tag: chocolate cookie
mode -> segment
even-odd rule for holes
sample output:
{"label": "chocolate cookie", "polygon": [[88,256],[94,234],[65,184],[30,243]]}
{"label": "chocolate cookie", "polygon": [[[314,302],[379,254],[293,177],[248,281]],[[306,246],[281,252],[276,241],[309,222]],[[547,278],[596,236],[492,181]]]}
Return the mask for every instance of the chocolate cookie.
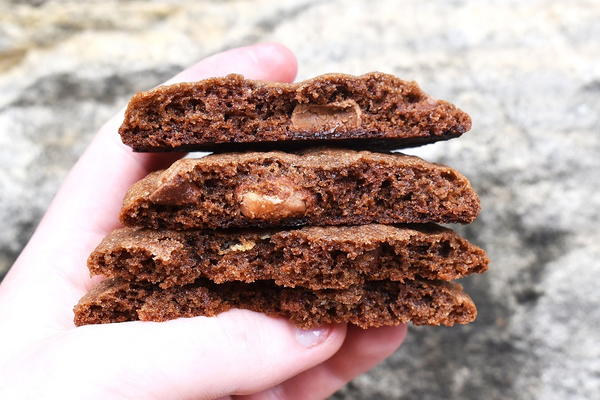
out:
{"label": "chocolate cookie", "polygon": [[218,285],[202,280],[193,284],[162,290],[152,285],[110,279],[103,282],[80,300],[74,309],[76,325],[118,322],[135,320],[162,321],[183,317],[212,316],[233,308],[242,308],[288,318],[299,327],[312,328],[327,324],[348,322],[364,328],[394,325],[411,321],[416,325],[442,325],[467,324],[476,318],[476,308],[469,296],[464,293],[461,286],[455,283],[415,280],[402,283],[385,281],[370,282],[347,289],[312,291],[301,288],[283,288],[266,281],[249,284],[235,282]]}
{"label": "chocolate cookie", "polygon": [[127,193],[121,213],[121,221],[128,226],[138,226],[156,229],[186,229],[312,225],[353,225],[373,223],[391,224],[436,222],[441,223],[469,223],[475,219],[480,209],[479,199],[466,178],[453,169],[401,154],[332,149],[318,149],[299,154],[271,152],[217,154],[198,159],[185,159],[177,161],[167,170],[153,173],[135,184]]}
{"label": "chocolate cookie", "polygon": [[276,83],[248,80],[239,75],[160,87],[137,94],[130,100],[120,132],[123,142],[138,151],[204,150],[215,151],[298,147],[329,142],[338,146],[346,145],[364,148],[395,148],[419,145],[460,136],[471,128],[471,121],[468,115],[448,102],[433,99],[423,92],[415,82],[408,82],[384,73],[371,73],[360,76],[337,74],[324,75],[298,83]]}
{"label": "chocolate cookie", "polygon": [[272,280],[278,285],[291,287],[302,286],[312,289],[345,288],[362,283],[366,280],[384,280],[403,281],[418,278],[446,280],[456,279],[472,273],[480,273],[486,271],[488,262],[485,252],[448,229],[433,225],[422,225],[402,228],[382,225],[363,225],[351,227],[307,227],[300,229],[226,232],[214,231],[159,231],[130,228],[118,229],[105,238],[89,258],[88,266],[92,274],[160,284],[162,288],[192,283],[202,276],[220,284],[227,281],[253,282],[259,280]]}

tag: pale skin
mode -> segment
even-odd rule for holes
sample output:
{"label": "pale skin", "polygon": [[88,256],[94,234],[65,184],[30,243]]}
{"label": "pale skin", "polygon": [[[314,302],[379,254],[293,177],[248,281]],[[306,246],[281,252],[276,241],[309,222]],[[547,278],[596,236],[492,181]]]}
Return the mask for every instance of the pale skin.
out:
{"label": "pale skin", "polygon": [[[150,172],[168,165],[183,154],[150,154],[134,153],[120,142],[117,130],[122,118],[121,112],[106,123],[70,172],[31,239],[0,286],[0,398],[123,399],[206,399],[222,398],[265,399],[323,399],[339,389],[348,381],[379,363],[398,348],[407,333],[404,325],[366,330],[344,325],[329,326],[311,331],[299,330],[287,321],[244,310],[232,310],[213,318],[199,317],[157,323],[140,321],[78,327],[73,324],[73,306],[100,278],[91,278],[85,264],[88,255],[107,233],[120,225],[117,217],[124,194],[130,185]],[[214,55],[192,66],[171,79],[168,83],[191,81],[238,72],[251,79],[291,82],[296,76],[296,59],[289,50],[279,44],[259,44]]]}

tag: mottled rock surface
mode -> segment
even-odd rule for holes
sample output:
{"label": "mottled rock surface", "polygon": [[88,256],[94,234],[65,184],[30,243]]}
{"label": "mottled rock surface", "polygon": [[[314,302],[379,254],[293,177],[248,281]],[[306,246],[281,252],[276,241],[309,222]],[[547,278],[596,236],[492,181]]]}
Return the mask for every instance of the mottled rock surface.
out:
{"label": "mottled rock surface", "polygon": [[239,1],[119,2],[117,14],[114,1],[5,1],[0,1],[0,217],[4,224],[0,234],[0,270],[6,270],[26,241],[65,174],[88,142],[95,129],[136,91],[152,87],[199,58],[222,49],[261,40],[279,40],[295,50],[300,61],[300,79],[331,71],[360,74],[374,69],[417,80],[430,94],[452,101],[473,116],[474,130],[460,139],[410,151],[427,159],[449,164],[469,177],[482,198],[483,211],[477,223],[459,230],[488,251],[492,260],[489,273],[463,280],[481,310],[477,323],[462,328],[414,328],[404,346],[381,367],[359,378],[335,395],[335,399],[593,399],[600,391],[600,228],[600,3],[589,1],[416,1],[374,0],[366,2],[330,1]]}

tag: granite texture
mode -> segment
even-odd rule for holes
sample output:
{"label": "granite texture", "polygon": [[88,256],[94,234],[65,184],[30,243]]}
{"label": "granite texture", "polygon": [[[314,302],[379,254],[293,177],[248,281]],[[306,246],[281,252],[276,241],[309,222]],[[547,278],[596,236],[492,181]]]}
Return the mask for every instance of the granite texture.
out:
{"label": "granite texture", "polygon": [[482,199],[483,211],[476,223],[458,230],[488,251],[492,262],[488,273],[462,280],[481,311],[476,323],[462,328],[413,328],[405,345],[382,366],[358,378],[333,398],[337,399],[593,399],[600,391],[600,275],[600,41],[600,3],[591,1],[394,1],[220,1],[120,2],[118,14],[114,2],[1,1],[0,6],[0,217],[4,224],[0,234],[0,268],[5,271],[26,241],[63,177],[90,139],[95,129],[136,91],[153,86],[199,58],[222,49],[261,40],[279,40],[295,50],[300,60],[300,79],[331,71],[359,74],[376,69],[419,81],[430,94],[453,102],[473,116],[473,130],[460,139],[412,150],[413,154],[450,165],[469,177]]}

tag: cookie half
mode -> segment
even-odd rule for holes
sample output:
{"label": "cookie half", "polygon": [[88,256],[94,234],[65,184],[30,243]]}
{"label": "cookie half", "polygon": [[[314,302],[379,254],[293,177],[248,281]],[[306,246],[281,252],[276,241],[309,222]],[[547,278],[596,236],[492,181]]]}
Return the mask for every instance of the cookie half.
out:
{"label": "cookie half", "polygon": [[380,153],[342,149],[314,149],[298,154],[279,152],[259,152],[216,154],[197,159],[183,159],[176,162],[167,170],[155,172],[133,185],[126,196],[120,217],[124,225],[145,227],[155,229],[189,229],[313,225],[354,225],[374,223],[390,224],[407,223],[471,223],[480,211],[479,198],[465,177],[451,168],[397,153]]}
{"label": "cookie half", "polygon": [[457,137],[471,129],[471,118],[449,102],[433,99],[422,91],[415,82],[404,81],[391,75],[373,72],[360,76],[340,74],[328,74],[297,83],[278,83],[249,80],[237,75],[160,87],[137,94],[130,100],[120,132],[123,142],[137,151],[197,150],[222,151],[295,147],[328,143],[340,146],[391,148],[414,146]]}
{"label": "cookie half", "polygon": [[153,285],[146,285],[120,280],[109,279],[104,281],[81,299],[74,309],[76,325],[107,323],[137,320],[150,321],[164,321],[182,317],[213,316],[233,308],[241,308],[287,318],[299,327],[312,328],[327,324],[350,323],[364,328],[394,325],[410,322],[416,325],[444,325],[465,324],[475,320],[477,312],[476,308],[469,296],[464,293],[461,286],[455,283],[416,280],[402,283],[385,281],[371,282],[347,289],[314,291],[301,288],[283,288],[265,281],[252,284],[232,283],[218,285],[202,280],[192,285],[163,290]]}
{"label": "cookie half", "polygon": [[380,225],[366,225],[350,227],[310,227],[288,230],[247,230],[235,232],[211,231],[160,231],[131,228],[118,229],[105,238],[88,259],[88,266],[92,274],[158,284],[162,288],[193,283],[199,278],[207,278],[215,282],[273,280],[277,285],[291,287],[301,286],[313,289],[346,288],[372,280],[404,281],[419,278],[434,280],[453,280],[472,273],[481,273],[487,269],[488,261],[485,252],[450,230],[432,224],[423,226],[399,227]]}

